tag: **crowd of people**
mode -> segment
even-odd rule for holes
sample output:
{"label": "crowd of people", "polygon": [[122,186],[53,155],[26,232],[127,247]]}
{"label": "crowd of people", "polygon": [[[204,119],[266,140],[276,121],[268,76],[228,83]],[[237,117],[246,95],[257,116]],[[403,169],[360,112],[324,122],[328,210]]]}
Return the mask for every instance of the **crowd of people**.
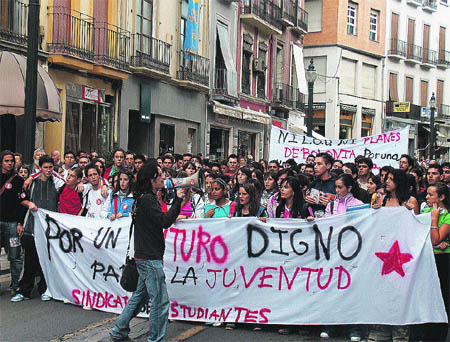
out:
{"label": "crowd of people", "polygon": [[[113,151],[111,166],[107,167],[105,158],[95,152],[90,153],[66,151],[62,161],[57,150],[48,155],[39,148],[34,154],[34,163],[30,166],[23,165],[21,154],[8,151],[1,152],[2,170],[0,200],[1,204],[0,223],[1,230],[0,241],[6,252],[11,265],[11,301],[16,302],[31,298],[36,275],[41,277],[37,287],[43,301],[52,300],[46,292],[45,279],[39,264],[33,235],[34,221],[30,212],[41,208],[62,213],[115,220],[130,216],[134,201],[142,194],[139,183],[147,172],[161,183],[150,188],[158,202],[156,214],[160,212],[171,215],[175,221],[193,218],[257,217],[264,221],[268,218],[296,218],[311,221],[321,217],[340,214],[359,206],[377,209],[384,206],[403,206],[417,214],[431,212],[432,221],[430,231],[440,283],[446,309],[449,309],[450,203],[450,164],[442,159],[418,162],[408,155],[402,155],[397,168],[387,165],[376,171],[371,158],[357,156],[352,163],[334,159],[326,152],[308,156],[305,163],[297,164],[293,158],[281,163],[277,160],[257,161],[232,154],[221,162],[205,159],[200,155],[174,155],[170,153],[154,158],[120,149]],[[398,341],[407,341],[411,333],[408,326],[371,326],[368,340],[377,341],[388,336]],[[197,174],[204,182],[204,189],[185,187],[173,193],[162,186],[166,178],[184,178]],[[422,328],[422,340],[445,340],[449,325],[438,324]],[[360,341],[363,331],[357,326],[352,326],[349,330],[351,341]],[[324,326],[319,336],[326,338],[332,336],[335,330]],[[279,329],[280,335],[292,332],[292,326]],[[226,330],[235,328],[234,324],[226,324]],[[140,172],[141,168],[151,167],[151,171]],[[22,247],[25,253],[23,263],[21,257]]]}

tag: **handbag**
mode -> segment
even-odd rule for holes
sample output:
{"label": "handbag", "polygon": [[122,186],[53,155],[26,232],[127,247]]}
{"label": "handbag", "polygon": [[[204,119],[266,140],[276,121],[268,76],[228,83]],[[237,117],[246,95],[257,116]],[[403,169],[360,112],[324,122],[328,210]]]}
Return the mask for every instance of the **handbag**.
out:
{"label": "handbag", "polygon": [[135,214],[134,216],[135,208],[133,203],[132,222],[130,226],[129,239],[126,255],[125,264],[121,267],[122,271],[122,275],[120,280],[120,284],[125,291],[132,292],[136,291],[139,275],[134,258],[129,258],[129,251],[132,232],[135,220]]}

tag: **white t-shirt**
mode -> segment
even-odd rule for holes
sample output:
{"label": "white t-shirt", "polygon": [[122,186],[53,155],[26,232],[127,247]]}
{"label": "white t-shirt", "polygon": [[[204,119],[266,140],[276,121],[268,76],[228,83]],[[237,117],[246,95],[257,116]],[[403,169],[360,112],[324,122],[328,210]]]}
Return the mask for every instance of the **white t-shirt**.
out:
{"label": "white t-shirt", "polygon": [[100,215],[102,208],[103,205],[108,198],[109,197],[106,198],[102,197],[101,192],[101,187],[97,190],[95,190],[91,188],[88,194],[86,199],[87,203],[86,207],[88,211],[87,212],[86,217],[96,218],[100,218],[101,216]]}

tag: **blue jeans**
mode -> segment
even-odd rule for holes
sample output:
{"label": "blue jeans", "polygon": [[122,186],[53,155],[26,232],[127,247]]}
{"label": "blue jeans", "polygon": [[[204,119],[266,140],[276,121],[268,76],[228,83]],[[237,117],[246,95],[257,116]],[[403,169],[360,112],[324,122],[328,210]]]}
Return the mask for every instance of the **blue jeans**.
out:
{"label": "blue jeans", "polygon": [[149,336],[148,341],[151,342],[163,341],[165,334],[168,320],[169,308],[169,300],[166,286],[162,260],[136,260],[136,263],[139,276],[137,287],[135,291],[113,327],[110,331],[111,336],[117,338],[123,338],[127,337],[130,331],[129,324],[132,318],[138,314],[143,306],[151,299],[151,305],[149,317]]}
{"label": "blue jeans", "polygon": [[[0,221],[0,250],[2,246],[3,246],[10,262],[11,278],[11,283],[13,291],[17,291],[18,289],[19,280],[22,268],[21,252],[20,239],[17,230],[17,222],[8,222]],[[11,243],[16,246],[11,248]]]}

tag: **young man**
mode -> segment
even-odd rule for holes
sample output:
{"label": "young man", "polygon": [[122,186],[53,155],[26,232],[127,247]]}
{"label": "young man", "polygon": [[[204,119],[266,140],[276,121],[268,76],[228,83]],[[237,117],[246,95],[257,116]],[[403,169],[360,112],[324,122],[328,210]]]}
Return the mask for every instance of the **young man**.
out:
{"label": "young man", "polygon": [[175,169],[178,171],[182,171],[183,163],[183,156],[179,154],[175,154],[174,159],[175,157]]}
{"label": "young man", "polygon": [[13,152],[9,151],[3,151],[1,155],[0,201],[0,251],[3,246],[10,262],[11,278],[11,293],[14,297],[18,289],[20,274],[22,269],[20,237],[23,235],[23,224],[26,211],[24,206],[29,203],[26,194],[22,191],[24,180],[15,173],[15,160]]}
{"label": "young man", "polygon": [[[22,242],[25,252],[25,258],[22,277],[19,282],[19,286],[18,293],[10,300],[13,302],[18,302],[30,297],[33,289],[36,275],[40,275],[40,280],[38,284],[38,288],[42,301],[48,301],[52,298],[45,294],[47,287],[43,272],[39,263],[39,259],[37,253],[34,238],[34,216],[29,212],[27,215]],[[64,183],[61,179],[53,176],[53,161],[51,157],[47,155],[43,155],[39,161],[41,172],[39,176],[33,179],[30,192],[30,202],[26,203],[30,211],[36,211],[40,208],[52,211],[58,211],[58,196],[57,192]]]}
{"label": "young man", "polygon": [[[316,155],[314,162],[314,171],[315,179],[310,186],[310,195],[305,196],[305,201],[309,203],[315,217],[324,217],[326,205],[331,201],[330,195],[335,195],[336,192],[335,181],[330,174],[330,171],[334,161],[333,157],[326,153],[320,153]],[[320,196],[313,195],[311,194],[316,192]]]}
{"label": "young man", "polygon": [[134,161],[134,169],[135,173],[139,172],[140,168],[141,169],[145,162],[145,158],[144,155],[140,154],[139,154],[135,156]]}
{"label": "young man", "polygon": [[373,163],[371,159],[370,158],[362,157],[364,158],[359,159],[357,166],[358,170],[358,180],[357,180],[359,185],[362,189],[367,190],[368,188],[368,181],[372,174]]}
{"label": "young man", "polygon": [[414,159],[410,156],[406,154],[402,154],[404,155],[401,155],[399,163],[399,168],[406,172],[407,174],[413,168],[414,164]]}
{"label": "young man", "polygon": [[450,163],[448,162],[444,163],[443,163],[442,167],[443,171],[443,181],[446,185],[450,187]]}
{"label": "young man", "polygon": [[311,154],[309,155],[308,155],[306,160],[306,164],[314,164],[315,160],[315,156]]}
{"label": "young man", "polygon": [[129,170],[133,172],[134,170],[134,162],[135,156],[133,152],[129,151],[127,151],[125,155],[124,166]]}
{"label": "young man", "polygon": [[238,167],[238,159],[237,155],[233,154],[230,154],[227,159],[228,174],[231,178],[232,177],[237,173]]}
{"label": "young man", "polygon": [[66,178],[69,170],[74,166],[76,161],[75,157],[75,153],[72,151],[66,151],[64,155],[64,162],[62,166],[62,167],[64,170],[64,178]]}
{"label": "young man", "polygon": [[166,168],[166,167],[170,169],[173,167],[173,157],[168,155],[165,155],[162,159],[163,163],[163,167]]}
{"label": "young man", "polygon": [[89,164],[85,169],[85,173],[91,186],[91,188],[85,197],[84,209],[85,207],[87,211],[86,214],[87,217],[96,218],[100,218],[100,215],[103,205],[107,199],[110,191],[108,191],[108,195],[104,197],[102,194],[102,185],[99,168],[94,164]]}
{"label": "young man", "polygon": [[278,161],[276,160],[270,160],[268,164],[268,171],[273,172],[279,172],[280,170],[280,165]]}
{"label": "young man", "polygon": [[119,148],[113,151],[113,164],[105,170],[104,178],[108,180],[110,176],[112,176],[120,170],[123,166],[125,156],[125,152],[123,149]]}
{"label": "young man", "polygon": [[191,157],[192,159],[192,154],[190,153],[187,153],[183,154],[182,158],[183,162],[183,166],[187,164],[189,161],[190,163]]}
{"label": "young man", "polygon": [[[83,173],[81,168],[77,167],[70,170],[67,177],[66,184],[61,187],[58,192],[59,208],[59,212],[78,216],[82,215],[83,207],[82,209],[83,201],[83,193],[77,191],[77,187],[81,182],[83,177]],[[85,194],[87,191],[85,189]],[[87,187],[84,188],[87,189]]]}

